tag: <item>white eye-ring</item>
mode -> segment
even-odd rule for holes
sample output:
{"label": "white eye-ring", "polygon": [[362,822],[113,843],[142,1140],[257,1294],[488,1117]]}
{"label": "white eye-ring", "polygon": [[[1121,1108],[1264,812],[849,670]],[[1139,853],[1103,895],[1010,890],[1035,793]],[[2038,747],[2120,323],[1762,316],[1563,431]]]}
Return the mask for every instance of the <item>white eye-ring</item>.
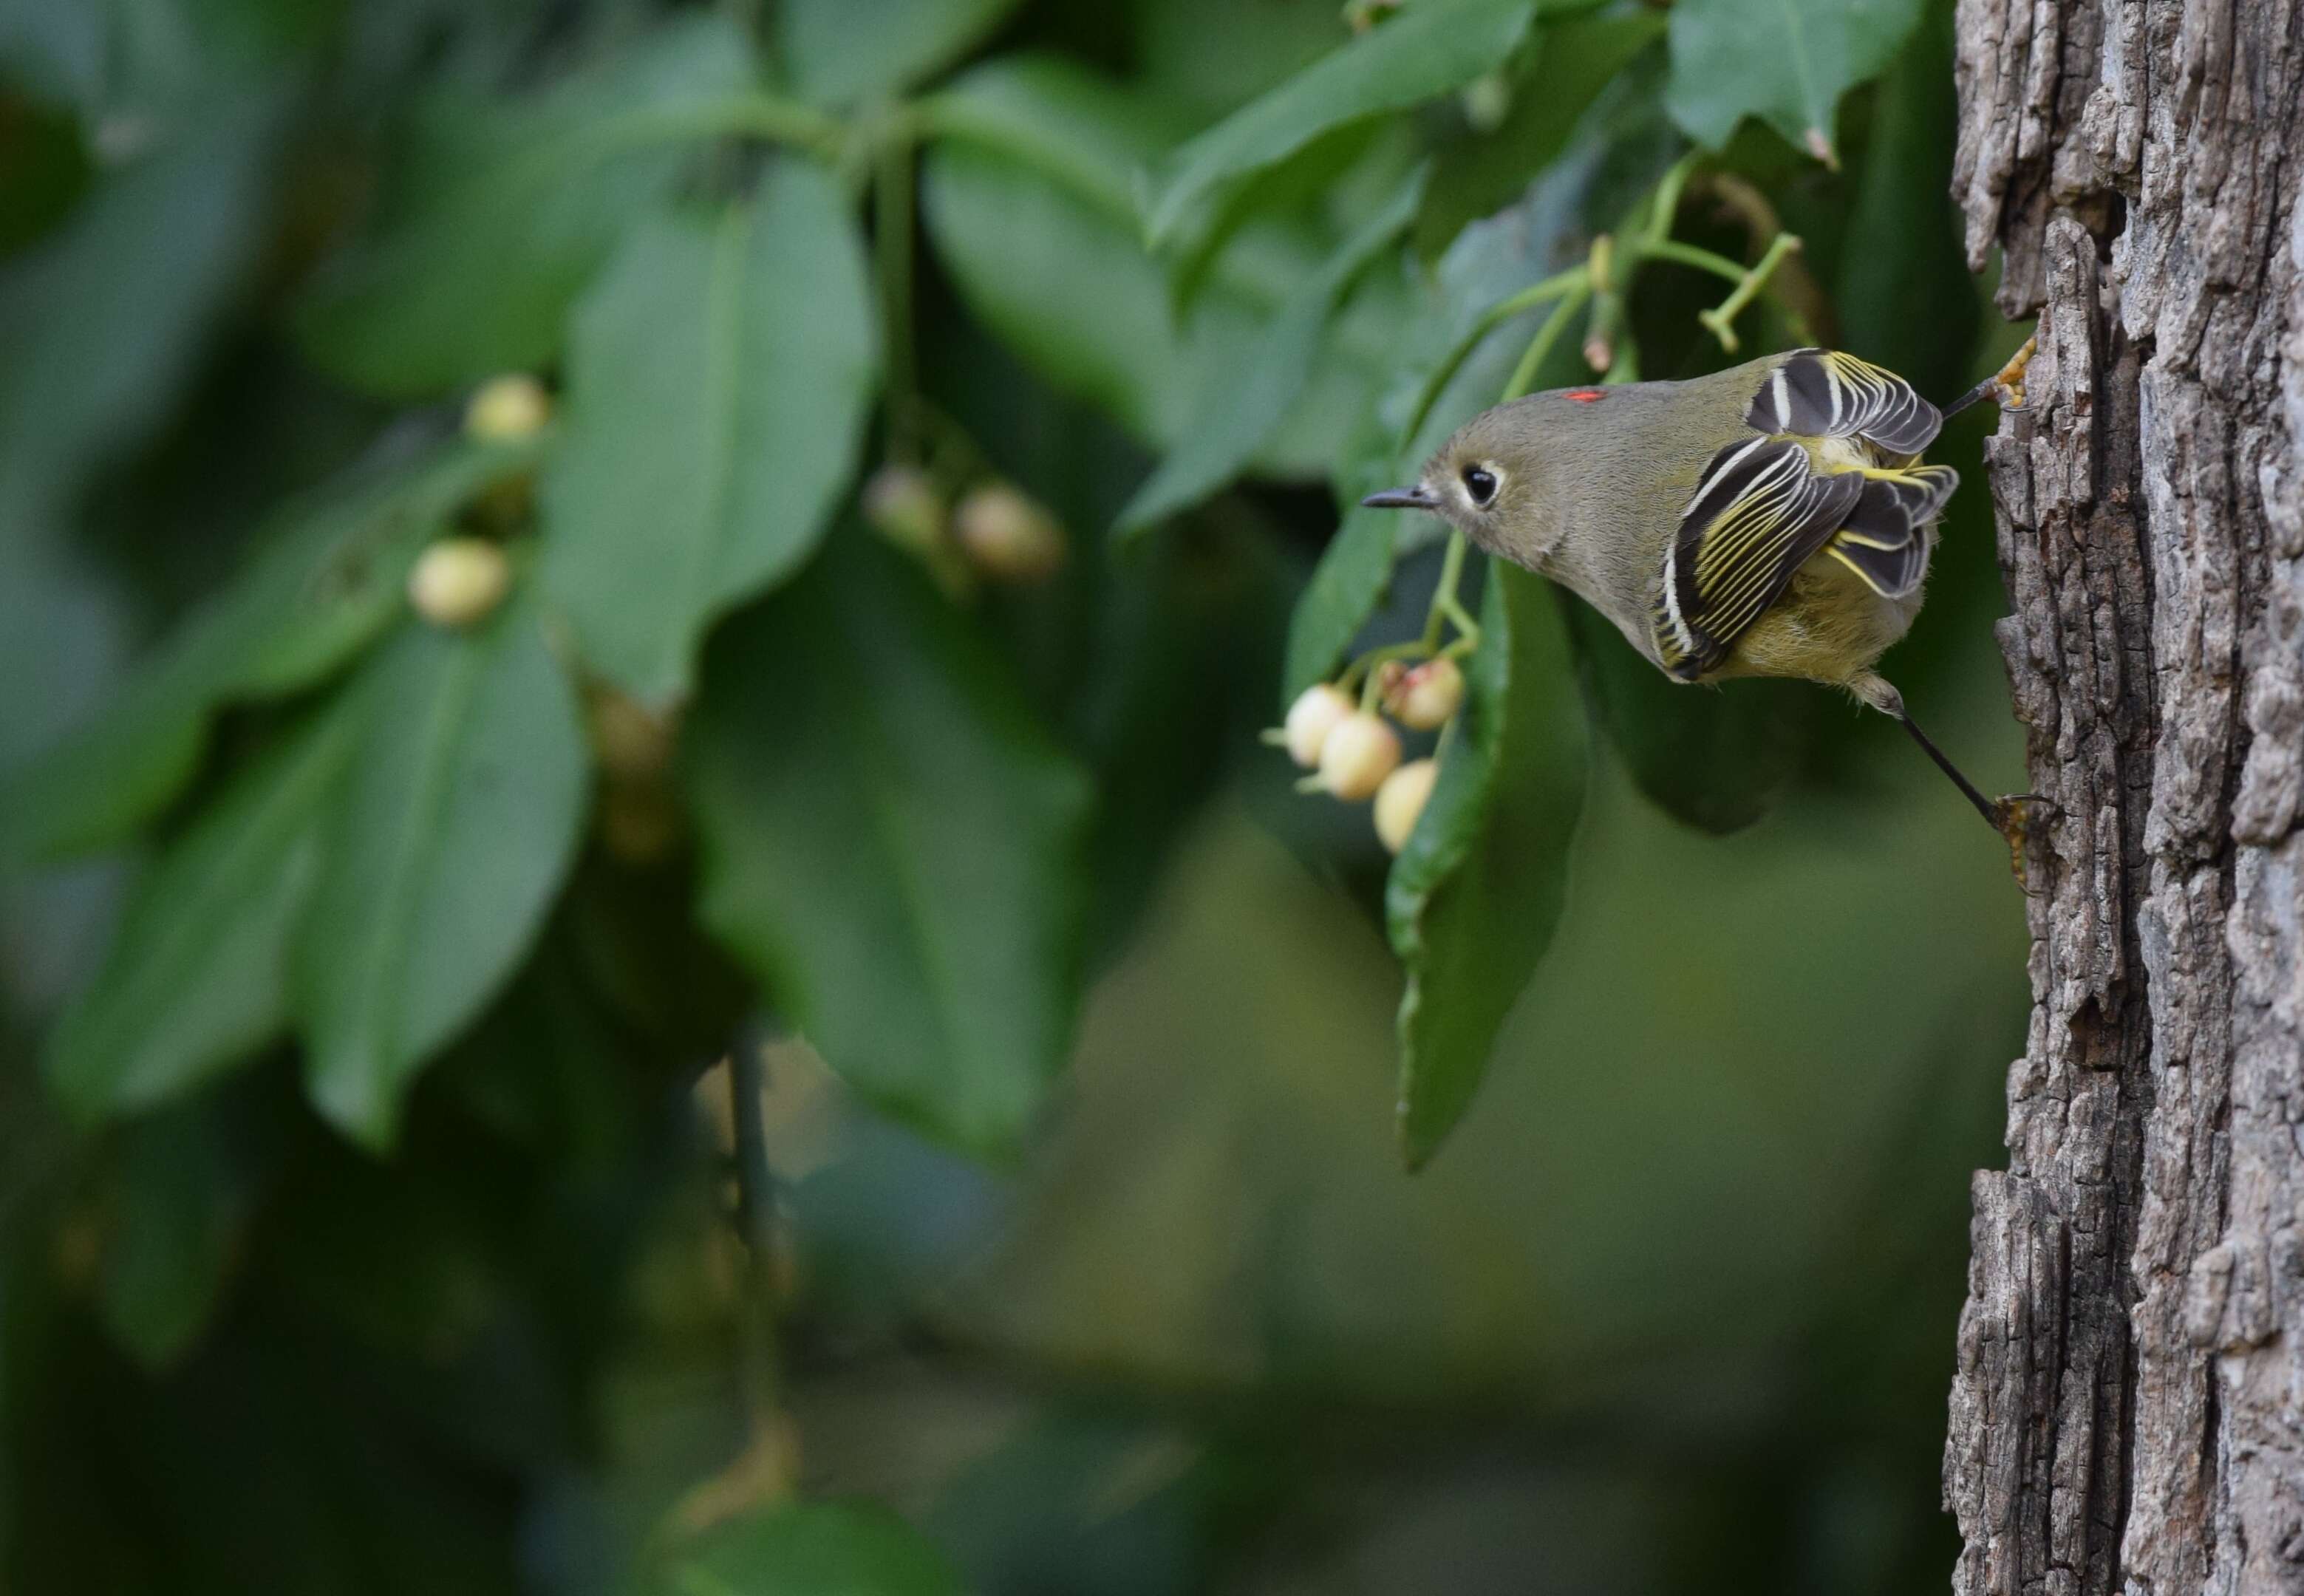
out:
{"label": "white eye-ring", "polygon": [[1475,508],[1484,509],[1493,502],[1502,486],[1502,474],[1487,464],[1474,464],[1465,468],[1461,474],[1461,480],[1468,497]]}

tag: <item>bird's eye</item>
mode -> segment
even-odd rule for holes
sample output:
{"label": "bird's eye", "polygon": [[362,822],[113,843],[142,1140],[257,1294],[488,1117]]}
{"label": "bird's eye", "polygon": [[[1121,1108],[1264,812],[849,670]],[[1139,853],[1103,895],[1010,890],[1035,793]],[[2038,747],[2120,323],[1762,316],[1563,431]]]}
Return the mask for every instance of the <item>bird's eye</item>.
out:
{"label": "bird's eye", "polygon": [[1475,506],[1486,508],[1491,502],[1497,492],[1498,481],[1495,474],[1483,467],[1472,466],[1465,469],[1461,478]]}

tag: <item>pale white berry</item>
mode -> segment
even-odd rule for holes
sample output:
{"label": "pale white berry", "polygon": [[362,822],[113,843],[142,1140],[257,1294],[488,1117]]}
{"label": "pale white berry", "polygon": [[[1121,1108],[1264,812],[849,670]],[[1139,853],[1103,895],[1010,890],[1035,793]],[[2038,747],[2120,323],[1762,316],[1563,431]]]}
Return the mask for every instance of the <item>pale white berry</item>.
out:
{"label": "pale white berry", "polygon": [[1385,693],[1385,707],[1404,726],[1419,731],[1437,729],[1453,717],[1461,705],[1465,687],[1463,673],[1453,659],[1433,659],[1410,671]]}
{"label": "pale white berry", "polygon": [[552,400],[541,383],[528,374],[514,373],[496,376],[482,384],[473,393],[465,410],[464,427],[467,435],[479,442],[496,443],[518,442],[535,436],[551,418]]}
{"label": "pale white berry", "polygon": [[1331,730],[1321,750],[1318,771],[1322,787],[1339,798],[1355,802],[1371,797],[1401,761],[1401,745],[1397,733],[1378,715],[1360,712],[1347,717]]}
{"label": "pale white berry", "polygon": [[944,536],[946,510],[943,496],[927,473],[909,465],[892,463],[877,469],[866,484],[861,503],[867,521],[896,545],[917,551],[931,547]]}
{"label": "pale white berry", "polygon": [[1355,712],[1353,698],[1330,684],[1320,683],[1305,690],[1292,704],[1284,721],[1283,738],[1290,756],[1297,765],[1309,770],[1319,764],[1322,749],[1334,729]]}
{"label": "pale white berry", "polygon": [[1067,551],[1063,529],[1043,506],[1007,483],[994,483],[971,490],[961,502],[953,515],[953,533],[969,561],[986,575],[1000,582],[1031,583],[1045,579],[1063,565]]}
{"label": "pale white berry", "polygon": [[1402,765],[1386,777],[1376,793],[1372,815],[1377,835],[1388,851],[1398,855],[1410,838],[1433,790],[1437,773],[1437,761],[1425,757]]}
{"label": "pale white berry", "polygon": [[458,629],[474,624],[497,609],[509,589],[512,573],[507,559],[499,545],[480,537],[459,536],[439,539],[425,550],[411,570],[407,583],[411,604],[423,618],[437,626]]}

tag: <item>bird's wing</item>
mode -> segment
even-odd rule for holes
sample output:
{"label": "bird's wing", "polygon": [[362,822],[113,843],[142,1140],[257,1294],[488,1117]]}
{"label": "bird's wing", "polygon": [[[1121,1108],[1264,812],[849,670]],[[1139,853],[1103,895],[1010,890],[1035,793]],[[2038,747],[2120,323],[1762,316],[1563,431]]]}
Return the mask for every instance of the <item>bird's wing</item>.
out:
{"label": "bird's wing", "polygon": [[1747,405],[1745,423],[1764,435],[1816,437],[1860,436],[1891,456],[1917,456],[1935,439],[1943,424],[1942,413],[1897,375],[1849,354],[1818,349],[1793,350],[1774,367]]}
{"label": "bird's wing", "polygon": [[1668,672],[1693,681],[1724,663],[1740,636],[1778,598],[1798,568],[1832,540],[1861,500],[1868,479],[1856,472],[1819,475],[1812,471],[1807,451],[1797,442],[1757,437],[1724,447],[1708,463],[1683,514],[1664,565],[1652,622],[1657,656]]}

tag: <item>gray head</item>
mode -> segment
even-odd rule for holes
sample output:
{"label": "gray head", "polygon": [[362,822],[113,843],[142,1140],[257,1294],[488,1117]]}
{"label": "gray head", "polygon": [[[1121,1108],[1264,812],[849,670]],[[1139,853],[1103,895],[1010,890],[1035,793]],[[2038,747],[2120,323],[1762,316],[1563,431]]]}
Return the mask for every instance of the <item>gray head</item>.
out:
{"label": "gray head", "polygon": [[1546,449],[1543,442],[1554,395],[1543,394],[1491,409],[1464,425],[1429,457],[1416,485],[1369,495],[1362,503],[1372,508],[1423,509],[1441,514],[1478,547],[1538,568],[1558,537],[1559,518],[1553,512]]}

